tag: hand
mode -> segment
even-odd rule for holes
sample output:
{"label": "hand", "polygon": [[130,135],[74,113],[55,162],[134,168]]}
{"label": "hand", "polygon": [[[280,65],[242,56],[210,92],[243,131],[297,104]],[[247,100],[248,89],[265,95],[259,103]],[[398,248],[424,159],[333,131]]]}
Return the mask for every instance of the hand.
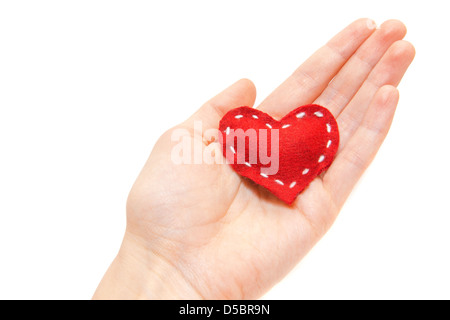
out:
{"label": "hand", "polygon": [[[158,141],[130,193],[127,204],[127,227],[121,249],[96,291],[94,298],[166,298],[247,299],[258,298],[287,274],[328,230],[355,184],[374,157],[389,129],[398,100],[397,86],[414,56],[414,47],[402,39],[407,31],[400,21],[387,21],[377,30],[371,20],[361,19],[349,25],[315,53],[257,107],[276,118],[280,118],[296,107],[311,103],[316,103],[327,107],[337,119],[340,132],[340,147],[335,160],[328,170],[310,184],[291,206],[286,205],[264,189],[240,177],[228,165],[194,164],[175,165],[171,160],[172,141],[171,134],[175,128],[185,128],[205,147],[209,142],[193,132],[193,122],[201,119],[204,129],[217,128],[221,117],[230,109],[241,106],[253,106],[256,94],[254,85],[248,80],[240,80],[203,105],[190,119],[165,133]],[[217,151],[221,152],[218,142],[214,142]]]}

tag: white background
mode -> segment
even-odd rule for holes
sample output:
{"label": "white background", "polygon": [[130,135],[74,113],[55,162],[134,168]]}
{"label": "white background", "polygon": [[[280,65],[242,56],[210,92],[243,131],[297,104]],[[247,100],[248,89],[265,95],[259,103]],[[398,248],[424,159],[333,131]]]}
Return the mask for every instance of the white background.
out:
{"label": "white background", "polygon": [[417,48],[416,58],[400,86],[401,99],[391,132],[373,164],[357,186],[332,229],[292,273],[263,297],[269,299],[357,299],[450,298],[450,228],[449,79],[449,31],[447,1],[110,1],[1,1],[0,6],[0,299],[89,299],[119,247],[125,227],[125,201],[130,188],[160,134],[189,116],[205,101],[241,77],[252,78],[258,89],[258,103],[306,58],[340,29],[358,17],[371,17],[378,23],[391,18],[401,19],[409,29],[407,37]]}

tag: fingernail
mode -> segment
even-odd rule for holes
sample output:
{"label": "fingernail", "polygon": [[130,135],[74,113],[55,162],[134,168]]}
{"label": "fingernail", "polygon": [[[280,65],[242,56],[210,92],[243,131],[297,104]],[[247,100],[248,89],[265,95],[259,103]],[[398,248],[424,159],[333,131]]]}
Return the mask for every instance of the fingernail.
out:
{"label": "fingernail", "polygon": [[371,19],[367,19],[366,22],[366,26],[367,24],[368,29],[372,30],[377,28],[376,22],[375,21]]}

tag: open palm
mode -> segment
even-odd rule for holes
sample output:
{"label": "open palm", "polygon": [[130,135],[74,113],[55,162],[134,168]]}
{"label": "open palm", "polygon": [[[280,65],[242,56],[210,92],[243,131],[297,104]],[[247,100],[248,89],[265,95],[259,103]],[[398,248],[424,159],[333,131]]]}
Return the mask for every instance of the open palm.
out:
{"label": "open palm", "polygon": [[[229,165],[209,164],[174,164],[171,160],[171,151],[174,145],[171,136],[174,129],[186,127],[193,139],[198,139],[204,147],[213,142],[217,152],[221,152],[219,143],[209,141],[199,132],[194,132],[193,122],[201,119],[204,129],[217,128],[221,118],[230,109],[241,106],[253,106],[256,94],[254,86],[249,80],[240,80],[202,106],[190,119],[164,134],[159,140],[131,191],[127,205],[127,230],[121,251],[134,258],[123,258],[145,265],[142,277],[147,277],[146,272],[153,275],[150,279],[164,279],[165,286],[142,285],[139,295],[150,298],[258,298],[289,272],[325,233],[331,225],[356,182],[374,157],[389,129],[398,100],[397,85],[414,57],[414,47],[402,39],[407,31],[401,22],[390,20],[375,29],[370,20],[361,19],[352,23],[316,52],[267,98],[257,108],[279,119],[296,107],[311,103],[319,104],[329,109],[337,120],[340,132],[340,148],[332,165],[325,173],[315,179],[297,198],[292,205],[287,205],[262,188],[236,174]],[[102,283],[97,291],[98,296],[103,293]]]}

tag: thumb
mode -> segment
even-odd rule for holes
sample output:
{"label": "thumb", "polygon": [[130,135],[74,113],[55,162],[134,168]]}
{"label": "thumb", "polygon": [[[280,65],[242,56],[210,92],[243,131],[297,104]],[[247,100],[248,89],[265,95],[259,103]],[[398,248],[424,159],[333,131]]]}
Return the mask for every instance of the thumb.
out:
{"label": "thumb", "polygon": [[184,123],[189,125],[198,120],[202,121],[204,129],[213,128],[217,128],[220,120],[228,111],[234,108],[244,106],[253,107],[256,97],[256,88],[252,81],[245,79],[241,79],[233,84],[217,95],[208,101]]}

